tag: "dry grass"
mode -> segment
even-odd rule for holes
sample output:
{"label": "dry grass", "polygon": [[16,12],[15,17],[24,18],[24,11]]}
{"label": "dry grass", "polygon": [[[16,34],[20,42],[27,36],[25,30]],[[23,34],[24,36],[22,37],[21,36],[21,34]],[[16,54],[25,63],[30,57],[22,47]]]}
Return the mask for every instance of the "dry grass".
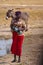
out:
{"label": "dry grass", "polygon": [[24,5],[22,4],[33,5],[31,4],[38,5],[43,5],[43,0],[18,0],[20,1],[16,0],[0,0],[0,4],[17,4]]}

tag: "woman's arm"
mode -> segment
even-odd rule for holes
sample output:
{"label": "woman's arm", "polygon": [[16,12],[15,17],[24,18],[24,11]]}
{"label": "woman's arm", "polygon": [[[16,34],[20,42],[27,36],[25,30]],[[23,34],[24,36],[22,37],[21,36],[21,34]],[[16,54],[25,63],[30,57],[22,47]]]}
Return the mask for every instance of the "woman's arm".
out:
{"label": "woman's arm", "polygon": [[26,27],[25,25],[21,25],[19,28],[19,30],[24,31]]}
{"label": "woman's arm", "polygon": [[18,22],[14,23],[14,25],[19,26],[21,26],[22,22]]}

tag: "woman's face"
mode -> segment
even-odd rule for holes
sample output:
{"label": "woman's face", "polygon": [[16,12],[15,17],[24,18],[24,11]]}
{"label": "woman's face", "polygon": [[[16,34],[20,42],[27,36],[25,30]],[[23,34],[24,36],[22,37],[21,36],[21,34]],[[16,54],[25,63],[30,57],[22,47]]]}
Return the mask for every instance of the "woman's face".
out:
{"label": "woman's face", "polygon": [[20,13],[19,15],[15,16],[16,18],[20,19],[21,17]]}
{"label": "woman's face", "polygon": [[15,12],[15,14],[16,18],[20,18],[21,17],[21,13],[22,12],[19,11]]}

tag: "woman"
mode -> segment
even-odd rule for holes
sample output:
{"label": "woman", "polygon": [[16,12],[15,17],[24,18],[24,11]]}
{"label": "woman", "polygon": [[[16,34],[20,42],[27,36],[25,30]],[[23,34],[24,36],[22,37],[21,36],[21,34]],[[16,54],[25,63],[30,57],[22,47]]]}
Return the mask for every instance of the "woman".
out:
{"label": "woman", "polygon": [[[21,21],[21,19],[20,19],[20,14],[22,13],[20,11],[15,12],[15,19],[14,22],[11,24],[11,30],[12,30],[12,39],[13,39],[12,46],[11,46],[11,53],[14,54],[14,60],[12,62],[16,62],[16,56],[18,56],[18,62],[20,62],[21,61],[21,54],[22,54],[22,44],[23,44],[24,36],[23,32],[25,30],[25,24],[23,24],[23,22]],[[14,29],[14,27],[16,28],[17,25],[17,29]],[[13,26],[15,26],[13,27]],[[20,32],[20,31],[22,31]],[[21,32],[22,32],[22,33]]]}

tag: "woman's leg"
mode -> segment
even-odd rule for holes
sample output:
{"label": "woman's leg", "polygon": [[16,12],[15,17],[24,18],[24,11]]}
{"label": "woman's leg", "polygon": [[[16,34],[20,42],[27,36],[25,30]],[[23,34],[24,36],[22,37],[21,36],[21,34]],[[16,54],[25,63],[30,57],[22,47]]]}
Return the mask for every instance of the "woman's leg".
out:
{"label": "woman's leg", "polygon": [[18,62],[22,61],[21,60],[21,56],[18,57]]}
{"label": "woman's leg", "polygon": [[16,62],[16,55],[14,53],[14,60],[11,62]]}
{"label": "woman's leg", "polygon": [[24,35],[19,36],[18,34],[18,36],[17,47],[18,51],[17,49],[18,61],[19,63],[21,60],[22,48],[23,41],[24,39]]}
{"label": "woman's leg", "polygon": [[13,55],[14,53],[14,61],[13,59],[12,63],[15,62],[16,62],[16,51],[17,39],[17,33],[15,32],[13,32],[13,33],[12,37],[13,35],[12,40],[13,40],[12,42],[11,51]]}

